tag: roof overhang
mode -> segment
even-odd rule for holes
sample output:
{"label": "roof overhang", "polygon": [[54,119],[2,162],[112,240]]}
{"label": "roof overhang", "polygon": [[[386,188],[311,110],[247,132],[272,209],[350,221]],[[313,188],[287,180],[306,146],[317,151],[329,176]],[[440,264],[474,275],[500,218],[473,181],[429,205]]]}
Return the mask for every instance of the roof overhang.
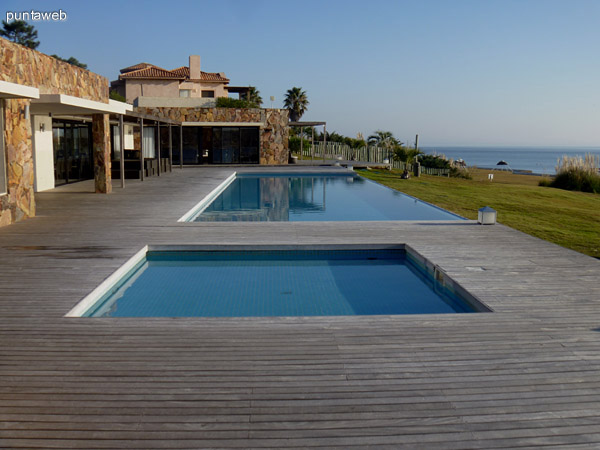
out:
{"label": "roof overhang", "polygon": [[314,122],[308,121],[298,121],[294,122],[289,122],[288,125],[289,126],[307,127],[310,126],[325,126],[327,122],[323,122],[317,121],[319,122],[312,121]]}
{"label": "roof overhang", "polygon": [[30,109],[32,114],[36,115],[45,114],[67,115],[96,114],[125,114],[133,110],[133,106],[125,103],[109,99],[108,103],[99,102],[72,96],[61,94],[41,94],[37,100],[32,100]]}
{"label": "roof overhang", "polygon": [[262,122],[182,122],[181,125],[186,126],[195,126],[206,127],[210,126],[225,127],[264,127],[266,123]]}
{"label": "roof overhang", "polygon": [[0,80],[0,98],[7,99],[35,99],[40,98],[39,89],[32,87],[9,82],[3,81]]}

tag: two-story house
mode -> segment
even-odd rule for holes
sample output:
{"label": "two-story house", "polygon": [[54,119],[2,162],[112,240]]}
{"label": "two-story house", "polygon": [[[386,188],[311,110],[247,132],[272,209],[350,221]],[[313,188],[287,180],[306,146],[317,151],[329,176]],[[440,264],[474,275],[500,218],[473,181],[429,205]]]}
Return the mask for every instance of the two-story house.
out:
{"label": "two-story house", "polygon": [[185,103],[190,106],[204,106],[209,107],[215,105],[215,98],[229,96],[228,86],[229,80],[224,73],[217,73],[205,72],[201,70],[201,60],[199,55],[190,55],[189,60],[189,66],[183,66],[170,71],[148,63],[140,63],[120,70],[119,79],[111,83],[111,88],[126,98],[127,102],[132,103],[137,106],[165,106],[164,98],[185,98],[196,99]]}

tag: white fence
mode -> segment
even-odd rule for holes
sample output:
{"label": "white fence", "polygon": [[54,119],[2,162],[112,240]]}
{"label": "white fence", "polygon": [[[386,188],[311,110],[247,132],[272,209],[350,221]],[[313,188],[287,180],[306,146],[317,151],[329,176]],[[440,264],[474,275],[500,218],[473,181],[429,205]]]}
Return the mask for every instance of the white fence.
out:
{"label": "white fence", "polygon": [[[403,162],[394,160],[392,151],[384,148],[366,146],[355,149],[345,144],[334,142],[326,142],[326,148],[322,142],[315,142],[313,153],[310,144],[303,148],[302,153],[303,158],[310,158],[311,154],[315,159],[334,159],[340,156],[343,160],[352,161],[359,161],[377,163],[383,163],[384,159],[390,161],[392,168],[403,170],[406,169],[413,173],[413,164],[407,164]],[[450,169],[439,169],[435,168],[421,167],[421,173],[430,175],[445,176],[449,176]],[[323,157],[323,150],[325,147],[325,154]]]}

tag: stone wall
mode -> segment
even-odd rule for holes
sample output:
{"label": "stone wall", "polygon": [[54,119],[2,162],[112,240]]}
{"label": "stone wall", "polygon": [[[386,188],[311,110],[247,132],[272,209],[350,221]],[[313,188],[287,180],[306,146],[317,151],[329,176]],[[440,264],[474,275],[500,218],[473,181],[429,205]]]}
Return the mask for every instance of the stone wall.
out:
{"label": "stone wall", "polygon": [[89,71],[58,60],[52,57],[18,44],[13,43],[0,37],[0,80],[38,88],[41,94],[64,94],[101,102],[107,103],[109,98],[109,86],[108,79],[104,77]]}
{"label": "stone wall", "polygon": [[[106,103],[109,98],[109,84],[106,78],[91,72],[58,60],[52,57],[4,39],[0,37],[0,80],[38,88],[41,94],[63,94]],[[0,226],[16,222],[35,215],[34,178],[31,120],[24,112],[29,100],[6,99],[4,103],[4,138],[7,174],[8,194],[0,196]]]}
{"label": "stone wall", "polygon": [[111,158],[109,114],[94,114],[92,117],[92,135],[93,145],[94,167],[95,193],[109,193],[112,191],[111,176]]}
{"label": "stone wall", "polygon": [[266,125],[260,136],[261,147],[260,156],[260,164],[287,164],[289,159],[289,150],[288,141],[289,137],[288,116],[288,110],[272,109],[266,109]]}
{"label": "stone wall", "polygon": [[229,108],[211,108],[161,107],[136,107],[137,112],[185,122],[198,122],[199,127],[204,122],[250,123],[255,122],[265,124],[260,129],[260,164],[288,164],[289,150],[288,144],[289,132],[288,122],[289,118],[288,109],[269,109],[249,108],[245,109]]}
{"label": "stone wall", "polygon": [[25,120],[23,111],[29,100],[4,100],[4,122],[6,131],[4,135],[7,181],[7,194],[0,196],[0,226],[7,225],[35,215],[34,184],[34,177],[32,147],[32,133],[30,120]]}

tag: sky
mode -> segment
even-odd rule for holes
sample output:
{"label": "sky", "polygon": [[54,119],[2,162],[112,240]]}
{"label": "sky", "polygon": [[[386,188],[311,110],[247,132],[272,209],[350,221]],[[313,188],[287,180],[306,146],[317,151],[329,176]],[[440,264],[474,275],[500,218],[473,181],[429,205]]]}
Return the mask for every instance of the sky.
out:
{"label": "sky", "polygon": [[266,107],[283,105],[284,92],[296,85],[306,91],[310,104],[302,120],[327,121],[327,130],[354,137],[358,131],[367,136],[377,130],[391,131],[400,141],[412,143],[418,133],[420,146],[600,146],[600,0],[450,0],[380,1],[327,0],[294,2],[286,0],[156,1],[3,1],[0,12],[41,11],[62,10],[68,14],[65,21],[31,22],[38,31],[41,52],[80,59],[93,71],[115,81],[121,68],[145,61],[170,70],[188,64],[189,54],[199,54],[204,72],[225,72],[232,86],[257,86]]}

